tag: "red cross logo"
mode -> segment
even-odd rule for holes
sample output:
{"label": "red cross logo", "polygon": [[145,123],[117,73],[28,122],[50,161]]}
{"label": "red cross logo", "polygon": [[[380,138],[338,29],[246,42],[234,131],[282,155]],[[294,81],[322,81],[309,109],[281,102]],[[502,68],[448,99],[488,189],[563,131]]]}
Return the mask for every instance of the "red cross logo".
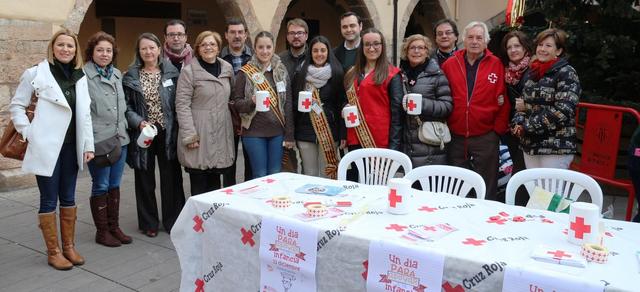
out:
{"label": "red cross logo", "polygon": [[490,219],[485,222],[490,223],[495,223],[499,225],[504,225],[504,223],[508,220],[498,216],[493,216],[489,218]]}
{"label": "red cross logo", "polygon": [[453,288],[449,282],[445,282],[442,286],[445,292],[464,292],[465,290],[461,285],[457,285],[454,287]]}
{"label": "red cross logo", "polygon": [[547,254],[549,254],[553,255],[553,259],[560,260],[562,260],[563,257],[571,258],[572,256],[569,254],[568,254],[561,250],[558,250],[554,251],[547,251]]}
{"label": "red cross logo", "polygon": [[434,231],[435,233],[436,229],[434,226],[424,226],[423,229],[427,231]]}
{"label": "red cross logo", "polygon": [[223,192],[227,194],[228,195],[230,195],[234,192],[233,189],[223,189],[225,190],[220,190],[220,192]]}
{"label": "red cross logo", "polygon": [[430,207],[425,205],[418,209],[420,211],[433,212],[438,209],[436,208],[430,208]]}
{"label": "red cross logo", "polygon": [[255,244],[255,242],[252,237],[253,237],[254,234],[250,231],[245,230],[245,228],[241,228],[242,237],[241,240],[244,245],[246,245],[248,242],[252,248]]}
{"label": "red cross logo", "polygon": [[264,102],[263,100],[263,105],[267,108],[271,107],[270,106],[270,100],[269,98],[265,98]]}
{"label": "red cross logo", "polygon": [[487,241],[483,240],[478,240],[471,238],[466,238],[466,240],[462,242],[464,244],[469,245],[480,246],[482,245]]}
{"label": "red cross logo", "polygon": [[368,270],[368,260],[365,260],[362,264],[365,270],[364,271],[361,275],[362,275],[363,279],[367,280]]}
{"label": "red cross logo", "polygon": [[196,279],[195,283],[194,283],[196,287],[195,288],[195,292],[202,292],[206,291],[204,289],[205,282],[201,279]]}
{"label": "red cross logo", "polygon": [[414,103],[413,99],[410,99],[407,105],[407,107],[409,111],[413,111],[416,107],[417,105],[418,104]]}
{"label": "red cross logo", "polygon": [[302,104],[305,109],[309,109],[309,107],[311,104],[310,100],[307,98],[305,98],[303,102],[302,103]]}
{"label": "red cross logo", "polygon": [[496,83],[498,78],[497,74],[493,73],[490,73],[488,76],[488,81],[493,84],[495,84]]}
{"label": "red cross logo", "polygon": [[390,202],[390,206],[394,208],[397,206],[397,203],[401,203],[402,201],[402,197],[401,195],[397,195],[397,193],[396,189],[391,189],[389,194],[388,198]]}
{"label": "red cross logo", "polygon": [[571,222],[570,225],[570,229],[574,231],[575,233],[575,238],[582,239],[584,238],[584,234],[586,233],[590,233],[591,231],[591,225],[588,225],[584,224],[584,218],[582,217],[576,217],[576,222]]}
{"label": "red cross logo", "polygon": [[203,226],[203,220],[197,215],[196,214],[193,218],[193,220],[195,223],[193,227],[194,231],[199,232],[204,232]]}
{"label": "red cross logo", "polygon": [[352,112],[350,112],[347,118],[347,120],[349,120],[351,124],[354,124],[357,119],[357,115],[356,115]]}
{"label": "red cross logo", "polygon": [[144,140],[143,142],[145,145],[145,146],[149,147],[153,140],[154,139],[146,139],[148,140]]}
{"label": "red cross logo", "polygon": [[407,226],[395,224],[395,223],[393,224],[388,225],[390,226],[385,227],[385,229],[390,230],[394,230],[399,232],[404,231],[405,228],[407,228]]}
{"label": "red cross logo", "polygon": [[270,178],[265,179],[263,181],[267,183],[271,183],[275,182],[275,180]]}

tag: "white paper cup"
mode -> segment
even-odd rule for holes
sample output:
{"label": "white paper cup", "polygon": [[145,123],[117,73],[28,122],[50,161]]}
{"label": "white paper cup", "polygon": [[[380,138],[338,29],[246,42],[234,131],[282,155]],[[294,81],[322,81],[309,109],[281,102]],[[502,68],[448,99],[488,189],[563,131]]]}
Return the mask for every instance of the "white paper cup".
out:
{"label": "white paper cup", "polygon": [[597,243],[600,232],[600,211],[598,206],[592,203],[580,202],[571,203],[569,217],[570,221],[567,230],[568,241],[574,244],[580,245],[585,244]]}
{"label": "white paper cup", "polygon": [[352,128],[360,125],[360,119],[359,114],[357,108],[357,106],[345,106],[342,111],[342,115],[344,118],[346,127],[348,128]]}
{"label": "white paper cup", "polygon": [[412,204],[411,199],[411,181],[407,179],[403,178],[391,178],[388,183],[389,191],[387,198],[388,204],[388,213],[400,215],[409,213]]}
{"label": "white paper cup", "polygon": [[157,134],[157,128],[154,126],[156,125],[148,124],[141,130],[141,132],[137,140],[137,145],[142,148],[148,148],[152,143],[154,138]]}
{"label": "white paper cup", "polygon": [[308,91],[300,91],[298,97],[298,111],[301,112],[309,112],[311,111],[312,99],[312,93]]}
{"label": "white paper cup", "polygon": [[256,91],[256,95],[255,93],[256,99],[255,101],[256,105],[256,111],[261,112],[266,112],[270,110],[270,104],[269,95],[270,95],[268,91]]}
{"label": "white paper cup", "polygon": [[421,94],[411,93],[412,94],[407,94],[407,101],[406,108],[407,114],[412,115],[419,115],[421,114],[422,104],[422,96]]}

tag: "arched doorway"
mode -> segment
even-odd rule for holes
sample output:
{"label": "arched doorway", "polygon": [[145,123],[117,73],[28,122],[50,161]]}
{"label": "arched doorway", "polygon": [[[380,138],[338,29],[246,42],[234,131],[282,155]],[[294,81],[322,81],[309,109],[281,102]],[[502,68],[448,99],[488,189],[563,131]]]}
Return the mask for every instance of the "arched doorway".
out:
{"label": "arched doorway", "polygon": [[413,34],[422,34],[427,36],[432,40],[434,40],[433,29],[433,23],[441,19],[449,17],[448,9],[445,9],[447,3],[441,3],[444,1],[434,0],[412,0],[408,5],[406,11],[401,17],[402,21],[399,35],[404,38]]}
{"label": "arched doorway", "polygon": [[[224,37],[225,19],[233,17],[244,18],[243,10],[239,7],[244,0],[239,1],[221,0],[184,0],[177,2],[138,2],[102,0],[93,0],[89,6],[79,27],[79,37],[81,45],[86,45],[87,40],[93,33],[102,30],[115,36],[120,50],[116,64],[119,69],[124,71],[132,61],[134,56],[135,42],[139,34],[146,32],[152,32],[164,42],[164,27],[166,22],[171,19],[181,19],[187,23],[187,42],[192,44],[199,33],[205,30],[211,30],[216,31]],[[249,14],[253,11],[249,9],[244,12]]]}
{"label": "arched doorway", "polygon": [[[286,10],[282,12],[281,19],[277,22],[277,14],[272,27],[277,33],[276,50],[278,52],[286,49],[286,24],[290,19],[297,18],[302,18],[309,24],[309,40],[317,35],[322,35],[326,36],[334,47],[342,41],[339,26],[339,17],[344,13],[348,11],[352,11],[359,15],[363,21],[363,27],[372,27],[378,22],[375,10],[371,13],[371,9],[375,9],[374,4],[366,5],[368,1],[332,0],[302,1],[296,0],[281,0],[281,7],[285,7],[284,2],[290,1],[286,6]],[[276,23],[280,25],[274,27]]]}

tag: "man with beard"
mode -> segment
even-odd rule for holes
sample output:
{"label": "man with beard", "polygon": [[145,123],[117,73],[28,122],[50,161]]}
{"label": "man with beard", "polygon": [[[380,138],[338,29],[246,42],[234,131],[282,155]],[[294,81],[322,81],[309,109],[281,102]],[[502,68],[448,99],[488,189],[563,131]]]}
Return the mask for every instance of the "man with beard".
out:
{"label": "man with beard", "polygon": [[344,39],[344,43],[342,45],[338,45],[334,50],[334,54],[341,63],[345,74],[355,63],[357,50],[360,45],[360,33],[362,29],[362,21],[360,17],[353,12],[345,12],[340,18],[340,27],[341,33]]}
{"label": "man with beard", "polygon": [[288,49],[278,54],[281,60],[286,67],[290,80],[294,80],[294,75],[301,67],[307,52],[306,42],[308,37],[308,26],[306,22],[298,17],[287,22],[287,32],[286,36],[288,47]]}
{"label": "man with beard", "polygon": [[184,21],[177,19],[173,19],[166,23],[165,28],[165,42],[163,48],[163,57],[167,59],[179,70],[185,65],[189,64],[193,56],[193,51],[189,44],[187,44],[186,25]]}
{"label": "man with beard", "polygon": [[[253,52],[250,46],[246,44],[248,32],[245,23],[240,19],[236,18],[232,18],[227,21],[225,33],[225,38],[229,44],[221,49],[220,57],[232,65],[234,73],[235,74],[239,71],[241,67],[247,63],[251,59]],[[223,177],[224,181],[230,181],[232,185],[236,183],[236,177],[235,179],[238,147],[240,140],[240,127],[237,114],[232,111],[235,119],[234,124],[235,160],[233,164],[225,173]],[[252,173],[248,155],[245,149],[243,147],[244,165],[244,180],[246,181],[252,179]]]}
{"label": "man with beard", "polygon": [[434,54],[437,58],[438,62],[440,66],[450,57],[452,56],[454,52],[458,50],[457,45],[458,37],[459,33],[455,22],[449,19],[442,19],[434,24],[434,30],[435,42],[437,46]]}

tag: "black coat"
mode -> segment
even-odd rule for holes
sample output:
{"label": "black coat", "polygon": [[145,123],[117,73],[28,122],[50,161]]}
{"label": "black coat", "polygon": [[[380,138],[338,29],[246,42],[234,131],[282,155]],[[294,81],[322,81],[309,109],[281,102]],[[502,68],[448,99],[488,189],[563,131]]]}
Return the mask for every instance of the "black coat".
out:
{"label": "black coat", "polygon": [[[410,85],[405,82],[406,89],[408,93],[418,93],[422,94],[422,112],[419,118],[422,121],[440,121],[445,122],[451,113],[453,108],[453,103],[448,81],[435,59],[433,58],[427,60],[428,64],[425,68],[423,72],[419,73],[414,85]],[[442,149],[438,146],[433,146],[425,144],[419,141],[418,136],[418,131],[419,125],[414,115],[406,115],[403,133],[403,152],[410,157],[414,168],[421,166],[435,164],[447,164],[446,149]]]}
{"label": "black coat", "polygon": [[[148,155],[147,149],[139,147],[136,142],[140,134],[139,124],[148,119],[147,106],[143,94],[140,78],[140,67],[135,65],[130,67],[123,78],[123,87],[127,103],[127,110],[125,114],[129,125],[128,131],[132,142],[128,144],[127,162],[131,168],[141,170],[146,170]],[[165,155],[170,160],[176,159],[178,126],[176,117],[175,104],[176,86],[179,75],[179,71],[168,61],[163,60],[160,65],[161,75],[161,80],[159,86],[159,90],[166,133],[164,142],[166,151]],[[171,85],[163,86],[170,83],[166,80],[171,80]]]}
{"label": "black coat", "polygon": [[[319,89],[320,101],[330,127],[334,141],[338,142],[342,139],[346,139],[346,129],[345,124],[341,116],[341,110],[346,102],[346,97],[341,76],[329,78],[328,83]],[[305,90],[306,80],[303,79],[305,74],[297,74],[294,79],[294,93],[292,97],[292,101],[294,114],[295,128],[295,140],[316,143],[317,139],[311,120],[310,113],[302,113],[297,110],[298,98],[298,92]]]}

